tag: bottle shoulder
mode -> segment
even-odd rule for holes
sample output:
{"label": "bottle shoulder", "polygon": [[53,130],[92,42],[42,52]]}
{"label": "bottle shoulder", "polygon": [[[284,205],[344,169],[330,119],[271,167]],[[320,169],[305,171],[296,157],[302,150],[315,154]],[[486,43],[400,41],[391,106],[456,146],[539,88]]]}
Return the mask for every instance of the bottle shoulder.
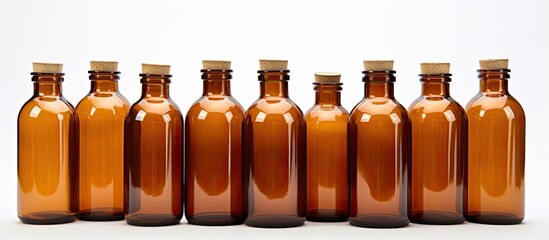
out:
{"label": "bottle shoulder", "polygon": [[429,113],[437,114],[447,112],[449,111],[456,115],[460,115],[465,114],[464,108],[454,99],[450,97],[427,97],[421,96],[412,103],[408,109],[409,114],[411,119],[413,115],[431,114]]}
{"label": "bottle shoulder", "polygon": [[160,118],[165,120],[163,121],[172,120],[182,120],[181,112],[177,105],[170,99],[164,98],[141,98],[135,103],[130,107],[127,117],[127,120],[135,120],[142,121],[145,119],[151,119]]}
{"label": "bottle shoulder", "polygon": [[76,113],[75,109],[70,102],[61,96],[47,96],[43,97],[37,96],[39,97],[33,97],[26,102],[22,107],[19,113],[19,118],[28,117],[34,118],[54,116],[62,115],[68,117],[76,117]]}
{"label": "bottle shoulder", "polygon": [[201,112],[216,113],[223,113],[230,112],[234,114],[244,115],[244,111],[240,103],[233,98],[228,96],[220,97],[213,97],[203,96],[193,103],[193,105],[188,109],[187,115],[197,115]]}
{"label": "bottle shoulder", "polygon": [[296,121],[304,122],[304,118],[303,113],[299,107],[292,100],[288,98],[260,98],[253,103],[247,110],[245,113],[245,119],[254,119],[279,118],[281,117],[285,119],[298,120]]}
{"label": "bottle shoulder", "polygon": [[487,94],[480,92],[474,97],[470,100],[466,107],[467,114],[471,119],[480,118],[490,116],[501,116],[507,119],[511,119],[518,118],[524,119],[525,115],[524,110],[520,103],[512,96],[507,94]]}
{"label": "bottle shoulder", "polygon": [[320,121],[332,121],[342,119],[347,120],[349,116],[348,111],[342,106],[332,105],[328,105],[314,104],[305,114],[305,118],[307,121],[311,120]]}
{"label": "bottle shoulder", "polygon": [[398,101],[394,99],[384,98],[365,98],[356,105],[351,112],[351,116],[358,115],[366,114],[373,115],[388,115],[395,114],[399,116],[403,116],[407,115],[407,111]]}
{"label": "bottle shoulder", "polygon": [[101,95],[95,94],[88,94],[80,101],[76,107],[77,112],[80,114],[85,114],[89,113],[93,111],[102,110],[106,110],[114,112],[112,113],[127,112],[130,107],[130,103],[126,98],[119,94],[108,94],[110,95],[102,94]]}

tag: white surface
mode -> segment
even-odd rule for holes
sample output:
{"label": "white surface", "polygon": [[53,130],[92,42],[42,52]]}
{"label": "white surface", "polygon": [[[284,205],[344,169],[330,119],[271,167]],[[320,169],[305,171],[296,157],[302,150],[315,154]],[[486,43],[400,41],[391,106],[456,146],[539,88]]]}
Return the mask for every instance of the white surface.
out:
{"label": "white surface", "polygon": [[[384,237],[405,238],[547,238],[549,234],[549,195],[547,191],[549,158],[547,118],[543,111],[549,111],[546,91],[549,86],[548,62],[549,50],[549,2],[545,1],[319,1],[127,1],[54,1],[2,0],[0,4],[0,80],[3,84],[1,108],[0,180],[0,239],[88,238],[92,239],[131,238],[223,239],[294,238],[343,239]],[[104,223],[79,222],[54,226],[32,226],[19,223],[16,216],[16,121],[19,108],[32,95],[31,61],[64,62],[65,81],[64,94],[75,105],[89,90],[88,70],[90,60],[114,60],[120,62],[119,68],[122,72],[121,91],[133,103],[140,95],[139,73],[141,63],[171,64],[173,76],[171,96],[185,113],[201,92],[200,68],[202,59],[224,59],[233,61],[234,76],[232,94],[247,108],[258,95],[257,71],[259,58],[288,59],[291,72],[290,95],[304,111],[312,105],[314,97],[312,86],[315,71],[338,71],[342,73],[344,106],[349,110],[363,97],[362,60],[394,59],[397,72],[396,97],[406,107],[419,95],[419,63],[423,61],[449,61],[454,80],[451,85],[452,94],[463,106],[478,90],[477,70],[479,58],[509,58],[511,71],[510,90],[525,108],[527,118],[526,223],[515,226],[495,226],[468,224],[453,226],[412,225],[402,229],[383,230],[354,228],[345,223],[333,224],[307,223],[304,227],[280,230],[255,229],[243,226],[229,227],[201,227],[185,224],[160,228],[143,228],[126,226],[124,222]]]}

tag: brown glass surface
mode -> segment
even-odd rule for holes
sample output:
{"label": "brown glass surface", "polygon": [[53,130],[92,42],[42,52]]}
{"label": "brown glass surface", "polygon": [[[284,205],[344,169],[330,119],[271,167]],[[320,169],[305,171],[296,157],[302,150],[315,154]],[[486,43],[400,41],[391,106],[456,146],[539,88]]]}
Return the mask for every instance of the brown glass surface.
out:
{"label": "brown glass surface", "polygon": [[18,217],[23,223],[36,224],[54,224],[74,221],[77,203],[78,159],[78,147],[77,143],[78,131],[78,118],[73,106],[61,95],[62,74],[33,73],[34,94],[23,106],[18,117]]}
{"label": "brown glass surface", "polygon": [[394,71],[387,72],[383,71],[367,71],[363,79],[365,86],[365,97],[352,111],[349,123],[350,154],[350,211],[349,222],[353,225],[361,227],[375,227],[379,228],[402,227],[408,225],[407,208],[407,196],[406,192],[407,184],[408,165],[410,153],[410,123],[406,109],[397,102],[394,97]]}
{"label": "brown glass surface", "polygon": [[409,109],[409,115],[412,126],[412,147],[411,170],[409,186],[409,217],[411,222],[430,224],[458,224],[464,222],[463,211],[463,186],[464,166],[466,162],[467,142],[467,118],[464,110],[455,100],[450,97],[449,88],[450,74],[445,75],[421,75],[422,87],[422,95],[412,103]]}
{"label": "brown glass surface", "polygon": [[230,72],[218,70],[202,70],[204,82],[203,95],[191,107],[187,114],[185,123],[186,155],[185,166],[186,176],[185,215],[188,222],[192,224],[207,225],[221,225],[240,224],[244,220],[242,184],[242,122],[244,118],[243,108],[230,94]]}
{"label": "brown glass surface", "polygon": [[76,108],[79,118],[80,157],[79,162],[80,169],[79,174],[79,205],[78,218],[84,220],[124,220],[123,203],[123,192],[124,182],[123,177],[124,153],[123,149],[124,141],[124,120],[129,108],[129,103],[118,91],[118,74],[106,72],[90,72],[91,88],[90,93],[82,99]]}
{"label": "brown glass surface", "polygon": [[469,153],[466,184],[466,196],[465,213],[467,221],[491,224],[520,224],[524,218],[524,181],[525,147],[525,114],[519,103],[508,93],[508,86],[509,70],[479,70],[480,86],[480,91],[468,104],[466,108],[469,121]]}
{"label": "brown glass surface", "polygon": [[182,216],[182,201],[183,121],[180,111],[174,102],[169,98],[168,91],[169,76],[142,75],[143,90],[142,97],[130,108],[125,124],[125,214],[126,222],[131,225],[154,226],[178,224]]}
{"label": "brown glass surface", "polygon": [[306,160],[306,135],[305,122],[302,113],[295,103],[288,98],[287,71],[260,72],[261,97],[246,111],[244,122],[244,159],[245,163],[244,180],[247,191],[248,217],[245,223],[250,226],[259,227],[293,227],[302,225],[305,220],[305,200],[306,192],[305,188]]}
{"label": "brown glass surface", "polygon": [[347,123],[349,115],[347,111],[341,105],[341,84],[319,84],[315,83],[316,99],[315,104],[307,112],[305,118],[307,130],[307,202],[306,219],[312,221],[347,221],[348,213],[348,178],[347,174],[348,170],[347,151]]}

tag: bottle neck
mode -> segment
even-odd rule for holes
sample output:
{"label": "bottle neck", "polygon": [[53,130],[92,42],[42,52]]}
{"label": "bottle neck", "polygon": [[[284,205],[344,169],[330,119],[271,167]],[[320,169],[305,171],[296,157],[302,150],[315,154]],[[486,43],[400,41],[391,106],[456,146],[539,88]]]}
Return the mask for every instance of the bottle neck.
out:
{"label": "bottle neck", "polygon": [[365,81],[365,98],[387,98],[394,99],[394,82],[396,81],[396,77],[393,75],[397,72],[393,71],[364,71],[363,83]]}
{"label": "bottle neck", "polygon": [[62,96],[62,83],[64,79],[62,73],[55,74],[51,73],[31,73],[32,77],[32,81],[34,82],[34,92],[33,97],[53,96]]}
{"label": "bottle neck", "polygon": [[141,74],[142,92],[142,98],[148,98],[152,97],[161,98],[169,98],[169,84],[171,81],[170,79],[171,75],[153,75]]}
{"label": "bottle neck", "polygon": [[341,89],[342,91],[341,83],[335,84],[322,84],[314,83],[314,89],[316,92],[316,97],[315,104],[318,105],[328,105],[341,106]]}
{"label": "bottle neck", "polygon": [[450,97],[449,83],[451,82],[451,74],[443,74],[441,75],[420,75],[420,80],[422,83],[422,96],[433,96]]}
{"label": "bottle neck", "polygon": [[89,79],[91,80],[91,86],[90,93],[109,92],[118,92],[118,88],[119,72],[94,72],[90,71],[89,73],[90,73]]}
{"label": "bottle neck", "polygon": [[508,79],[510,78],[509,69],[501,69],[499,70],[478,70],[479,74],[478,76],[480,80],[480,91],[484,93],[501,93],[505,94],[508,93]]}
{"label": "bottle neck", "polygon": [[200,71],[202,71],[203,87],[203,96],[209,96],[216,95],[229,96],[231,95],[230,90],[230,79],[233,79],[231,74],[232,70],[208,70],[204,69]]}
{"label": "bottle neck", "polygon": [[288,76],[289,70],[285,70],[283,71],[259,71],[258,79],[260,80],[260,98],[271,97],[277,97],[288,98],[288,86],[289,74]]}

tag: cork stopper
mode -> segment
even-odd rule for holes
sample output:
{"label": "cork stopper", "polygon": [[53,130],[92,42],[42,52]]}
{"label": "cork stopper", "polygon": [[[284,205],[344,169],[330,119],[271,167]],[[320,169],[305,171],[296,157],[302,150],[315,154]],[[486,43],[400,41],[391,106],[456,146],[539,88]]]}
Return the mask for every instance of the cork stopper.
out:
{"label": "cork stopper", "polygon": [[231,61],[215,60],[202,60],[203,68],[204,69],[223,70],[230,70],[231,68]]}
{"label": "cork stopper", "polygon": [[364,70],[367,71],[392,71],[394,62],[393,60],[385,60],[373,61],[365,60],[364,62],[363,60]]}
{"label": "cork stopper", "polygon": [[287,60],[259,60],[260,66],[260,70],[270,71],[271,70],[277,71],[278,70],[287,70],[288,62]]}
{"label": "cork stopper", "polygon": [[488,59],[484,60],[480,60],[479,62],[481,71],[482,70],[491,70],[508,69],[508,59]]}
{"label": "cork stopper", "polygon": [[315,82],[318,83],[339,83],[340,81],[341,74],[340,73],[328,72],[318,72],[316,73],[315,74]]}
{"label": "cork stopper", "polygon": [[448,74],[450,73],[449,68],[450,70],[450,63],[421,63],[421,74],[432,75],[444,74]]}
{"label": "cork stopper", "polygon": [[108,72],[117,72],[118,62],[112,61],[90,61],[90,69],[91,71]]}
{"label": "cork stopper", "polygon": [[62,73],[63,64],[55,63],[41,63],[33,62],[33,72],[40,73]]}
{"label": "cork stopper", "polygon": [[159,75],[169,75],[170,73],[170,65],[166,65],[148,64],[144,64],[143,62],[142,67],[142,74]]}

